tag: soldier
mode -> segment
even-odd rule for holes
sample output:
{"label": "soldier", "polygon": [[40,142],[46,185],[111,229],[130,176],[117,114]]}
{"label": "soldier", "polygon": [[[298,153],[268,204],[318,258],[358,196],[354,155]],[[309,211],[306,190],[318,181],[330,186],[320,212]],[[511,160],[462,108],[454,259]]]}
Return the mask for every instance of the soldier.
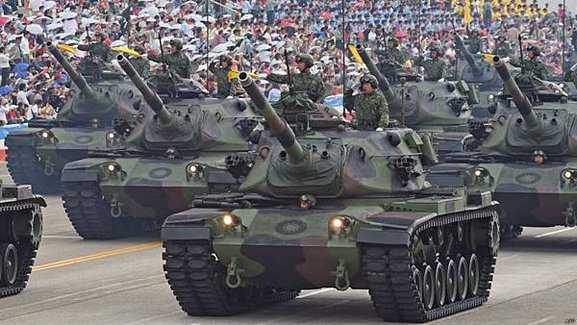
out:
{"label": "soldier", "polygon": [[98,69],[102,67],[109,60],[110,56],[110,50],[108,46],[104,44],[105,36],[100,32],[96,32],[94,38],[95,36],[95,42],[88,44],[79,44],[77,49],[84,51],[88,51],[89,55],[83,58],[79,65],[79,69],[81,73],[98,73]]}
{"label": "soldier", "polygon": [[[311,74],[310,69],[314,64],[312,56],[305,54],[299,54],[296,59],[300,73],[301,74],[291,74],[292,80],[292,89],[293,93],[306,94],[311,101],[319,103],[323,101],[325,96],[325,89],[321,78]],[[266,79],[269,81],[281,84],[288,84],[290,81],[288,75],[278,75],[270,73]]]}
{"label": "soldier", "polygon": [[473,53],[473,54],[482,52],[483,48],[483,44],[482,40],[479,36],[479,34],[477,30],[472,30],[468,40],[468,48],[469,52]]}
{"label": "soldier", "polygon": [[[524,66],[525,72],[530,74],[535,77],[539,79],[546,80],[551,73],[549,69],[540,59],[541,51],[539,47],[534,45],[530,45],[526,48],[528,60],[524,60]],[[514,66],[521,67],[522,64],[521,59],[518,58],[510,60],[510,64]]]}
{"label": "soldier", "polygon": [[503,34],[498,37],[498,42],[495,49],[494,54],[495,55],[502,57],[507,57],[511,54],[511,49],[509,44],[506,40],[506,38]]}
{"label": "soldier", "polygon": [[394,37],[389,37],[387,43],[387,50],[378,50],[374,52],[378,57],[379,61],[378,64],[378,68],[385,76],[391,80],[397,80],[397,70],[402,67],[403,64],[406,60],[405,56],[399,48],[399,40]]}
{"label": "soldier", "polygon": [[[148,79],[149,75],[149,71],[150,65],[149,61],[145,58],[141,56],[132,56],[129,60],[129,61],[133,66],[139,75],[144,79]],[[133,49],[141,55],[142,55],[146,53],[145,48],[141,45],[136,45]]]}
{"label": "soldier", "polygon": [[220,56],[219,61],[219,66],[217,66],[217,62],[212,62],[209,66],[209,71],[213,73],[216,77],[217,83],[217,89],[218,91],[216,97],[221,98],[226,98],[229,96],[234,96],[238,93],[238,89],[237,79],[229,80],[228,75],[232,68],[232,64],[233,60],[230,56],[225,54]]}
{"label": "soldier", "polygon": [[366,74],[360,80],[361,93],[354,95],[352,89],[347,89],[344,94],[344,108],[350,111],[355,110],[355,116],[353,120],[353,126],[359,130],[368,130],[373,131],[379,128],[385,128],[389,122],[389,113],[387,100],[381,92],[377,90],[378,82],[374,76]]}
{"label": "soldier", "polygon": [[414,62],[416,66],[423,66],[426,73],[425,80],[430,81],[435,81],[444,80],[446,76],[447,72],[447,68],[446,63],[440,56],[440,50],[435,46],[433,46],[429,49],[431,58],[430,60],[424,60],[423,57],[417,57]]}
{"label": "soldier", "polygon": [[176,73],[179,77],[187,79],[190,78],[191,68],[191,64],[190,60],[186,54],[182,52],[183,45],[181,41],[177,39],[172,39],[169,43],[171,47],[171,53],[164,55],[149,55],[149,59],[155,62],[165,63],[168,69]]}

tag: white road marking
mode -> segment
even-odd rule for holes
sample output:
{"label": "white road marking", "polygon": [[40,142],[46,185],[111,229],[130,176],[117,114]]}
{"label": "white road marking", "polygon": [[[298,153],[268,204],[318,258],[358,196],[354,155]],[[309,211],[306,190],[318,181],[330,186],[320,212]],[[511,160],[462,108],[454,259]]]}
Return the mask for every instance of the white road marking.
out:
{"label": "white road marking", "polygon": [[82,238],[76,235],[43,235],[42,238],[47,239],[47,238],[56,239],[78,239]]}
{"label": "white road marking", "polygon": [[535,238],[540,238],[556,234],[572,230],[576,229],[573,227],[569,227],[571,228],[566,228],[550,232],[542,234],[535,236]]}
{"label": "white road marking", "polygon": [[544,318],[534,322],[528,323],[528,325],[535,325],[544,323],[555,318],[554,316],[550,316],[546,318]]}
{"label": "white road marking", "polygon": [[295,298],[300,299],[308,297],[319,294],[325,292],[335,290],[334,288],[325,288],[305,294],[297,296],[297,297]]}

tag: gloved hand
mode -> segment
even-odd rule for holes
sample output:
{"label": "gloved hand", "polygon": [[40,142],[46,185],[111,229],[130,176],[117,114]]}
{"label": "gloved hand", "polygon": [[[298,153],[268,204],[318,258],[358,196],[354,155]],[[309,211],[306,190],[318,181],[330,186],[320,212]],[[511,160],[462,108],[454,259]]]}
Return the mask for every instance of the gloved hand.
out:
{"label": "gloved hand", "polygon": [[445,82],[445,78],[442,78],[437,81],[439,82]]}
{"label": "gloved hand", "polygon": [[383,132],[385,130],[381,127],[378,127],[378,129],[377,127],[375,131],[379,132]]}

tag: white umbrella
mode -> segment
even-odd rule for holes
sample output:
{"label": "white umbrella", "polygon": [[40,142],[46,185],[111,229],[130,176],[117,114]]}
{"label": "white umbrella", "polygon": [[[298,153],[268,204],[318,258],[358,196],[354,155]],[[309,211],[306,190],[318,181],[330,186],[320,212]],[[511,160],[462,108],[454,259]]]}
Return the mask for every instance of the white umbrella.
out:
{"label": "white umbrella", "polygon": [[37,23],[43,23],[43,22],[47,23],[52,22],[52,18],[44,16],[40,16],[33,19],[34,22]]}
{"label": "white umbrella", "polygon": [[252,20],[253,16],[252,14],[247,14],[243,15],[240,19],[240,21],[247,20]]}
{"label": "white umbrella", "polygon": [[193,1],[185,1],[187,2],[183,2],[180,6],[180,7],[191,6],[197,6],[197,3]]}
{"label": "white umbrella", "polygon": [[195,27],[200,28],[206,28],[206,25],[203,23],[199,21],[196,21],[195,23]]}
{"label": "white umbrella", "polygon": [[162,28],[170,29],[171,27],[172,26],[166,23],[161,21],[159,24],[159,27]]}
{"label": "white umbrella", "polygon": [[201,20],[202,21],[208,22],[210,23],[214,23],[216,21],[214,17],[208,16],[203,16]]}
{"label": "white umbrella", "polygon": [[64,27],[62,23],[54,23],[52,24],[47,25],[47,30],[50,31],[56,29]]}
{"label": "white umbrella", "polygon": [[227,51],[228,47],[229,46],[225,43],[215,46],[211,51],[213,53],[221,53]]}
{"label": "white umbrella", "polygon": [[76,17],[78,15],[75,13],[70,11],[67,11],[60,13],[58,16],[64,19],[72,19]]}
{"label": "white umbrella", "polygon": [[58,39],[63,39],[67,37],[73,35],[69,33],[60,33],[53,36],[55,37],[53,38]]}
{"label": "white umbrella", "polygon": [[178,24],[174,24],[170,26],[170,29],[175,30],[180,30],[181,28],[182,27]]}
{"label": "white umbrella", "polygon": [[271,46],[267,44],[263,44],[261,45],[260,45],[255,49],[259,52],[263,51],[267,51],[271,49]]}
{"label": "white umbrella", "polygon": [[36,24],[31,24],[27,26],[26,26],[25,30],[32,34],[37,35],[41,34],[43,33],[43,29],[40,25]]}
{"label": "white umbrella", "polygon": [[201,16],[197,14],[191,14],[187,16],[189,17],[187,18],[195,20],[196,22],[200,22],[202,20],[202,16]]}
{"label": "white umbrella", "polygon": [[51,9],[55,7],[56,5],[56,1],[44,1],[43,5],[45,10]]}
{"label": "white umbrella", "polygon": [[81,24],[83,27],[90,26],[90,25],[100,23],[100,21],[96,19],[92,18],[82,18],[81,23]]}
{"label": "white umbrella", "polygon": [[144,16],[148,15],[149,16],[154,16],[152,17],[159,15],[160,10],[156,7],[147,7],[140,11],[139,16]]}

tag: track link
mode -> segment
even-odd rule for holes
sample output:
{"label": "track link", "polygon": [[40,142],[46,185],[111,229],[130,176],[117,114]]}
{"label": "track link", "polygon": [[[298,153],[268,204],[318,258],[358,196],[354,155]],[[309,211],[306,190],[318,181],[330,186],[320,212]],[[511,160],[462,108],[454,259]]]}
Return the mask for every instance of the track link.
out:
{"label": "track link", "polygon": [[44,173],[43,167],[38,162],[35,156],[35,149],[32,147],[23,146],[19,147],[10,147],[7,154],[7,166],[12,178],[17,185],[27,184],[31,184],[34,192],[41,194],[49,194],[60,193],[62,190],[60,180],[60,171],[54,171],[55,175],[49,176]]}
{"label": "track link", "polygon": [[[39,243],[39,241],[26,240],[31,238],[23,238],[22,240],[12,241],[6,240],[6,236],[2,236],[3,240],[0,240],[0,246],[5,246],[2,244],[13,244],[17,249],[19,259],[18,264],[18,270],[15,283],[6,286],[0,279],[0,298],[17,294],[26,288],[30,273],[31,273]],[[29,212],[31,213],[35,210],[40,211],[40,206],[30,200],[25,200],[8,204],[0,203],[0,218],[7,219],[11,217],[15,218],[19,218]]]}
{"label": "track link", "polygon": [[[362,259],[364,275],[369,285],[369,293],[377,313],[384,321],[397,322],[424,322],[450,315],[482,305],[488,299],[496,258],[485,249],[464,251],[465,249],[446,257],[451,258],[457,258],[475,253],[479,259],[479,284],[477,294],[461,300],[429,309],[425,308],[424,300],[414,279],[414,268],[413,243],[409,246],[398,246],[364,245]],[[433,227],[446,226],[452,224],[494,217],[493,210],[485,208],[477,211],[458,213],[448,216],[440,216],[418,227],[412,237],[414,242],[420,233]]]}
{"label": "track link", "polygon": [[192,316],[226,316],[274,303],[278,303],[293,299],[298,296],[301,290],[291,290],[271,288],[243,287],[232,289],[226,286],[224,282],[225,266],[217,261],[212,253],[211,245],[205,241],[165,241],[163,245],[165,250],[163,254],[165,275],[171,288],[183,311]]}
{"label": "track link", "polygon": [[68,182],[63,184],[63,205],[70,221],[78,234],[85,239],[110,239],[126,237],[154,229],[152,220],[126,217],[113,218],[110,213],[110,208],[108,204],[104,199],[100,190],[96,182]]}

